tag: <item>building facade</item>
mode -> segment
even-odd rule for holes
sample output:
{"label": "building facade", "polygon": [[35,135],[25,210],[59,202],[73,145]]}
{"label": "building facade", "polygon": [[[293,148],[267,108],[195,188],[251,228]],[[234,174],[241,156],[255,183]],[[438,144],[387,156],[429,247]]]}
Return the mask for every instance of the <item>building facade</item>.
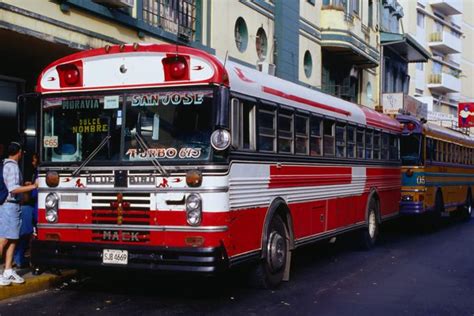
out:
{"label": "building facade", "polygon": [[[433,51],[453,52],[441,44],[430,44],[431,34],[418,35],[416,25],[400,23],[410,17],[407,11],[429,12],[436,20],[435,10],[427,4],[424,9],[414,1],[407,1],[404,11],[396,0],[138,0],[38,0],[34,1],[12,0],[0,0],[0,40],[8,45],[1,46],[0,73],[0,109],[14,108],[17,94],[33,91],[40,71],[52,61],[76,51],[116,44],[140,42],[149,43],[175,43],[203,49],[216,55],[223,60],[229,59],[277,76],[339,97],[372,108],[382,105],[383,94],[399,92],[434,98],[443,94],[444,72],[425,71],[424,77],[433,81],[421,88],[417,86],[408,91],[408,87],[412,85],[416,67],[407,67],[408,63],[426,60],[426,53],[414,38],[424,38],[423,45]],[[437,68],[451,69],[450,78],[458,79],[460,61],[449,53],[449,60],[436,61]],[[460,31],[453,23],[444,22],[452,32],[437,33],[457,40]],[[433,61],[424,68],[435,68]],[[445,58],[434,52],[434,58]],[[415,36],[405,34],[410,29]],[[449,103],[447,110],[434,108],[449,113]],[[427,22],[427,28],[434,27]],[[460,93],[459,89],[451,92]],[[473,63],[466,57],[468,63]]]}
{"label": "building facade", "polygon": [[463,4],[461,0],[420,0],[416,1],[406,0],[400,0],[406,13],[405,28],[425,49],[429,50],[431,57],[427,64],[417,63],[409,67],[410,76],[414,79],[410,86],[409,94],[416,97],[420,101],[427,104],[428,110],[428,119],[448,127],[457,127],[457,106],[461,98],[463,70],[461,63],[463,53],[472,54],[471,52],[464,52],[463,45],[464,31],[462,27],[463,23]]}
{"label": "building facade", "polygon": [[461,79],[461,92],[460,101],[465,102],[474,102],[474,27],[474,2],[469,0],[463,0],[462,29],[463,33],[462,37],[461,70],[462,68]]}

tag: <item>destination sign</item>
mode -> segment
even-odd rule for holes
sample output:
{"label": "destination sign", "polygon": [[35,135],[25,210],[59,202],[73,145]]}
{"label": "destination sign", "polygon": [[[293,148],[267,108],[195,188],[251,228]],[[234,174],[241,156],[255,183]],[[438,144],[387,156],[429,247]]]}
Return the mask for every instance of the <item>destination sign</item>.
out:
{"label": "destination sign", "polygon": [[99,109],[100,107],[100,100],[98,99],[66,99],[61,101],[62,109],[67,110],[74,110],[93,109]]}
{"label": "destination sign", "polygon": [[180,105],[201,105],[204,101],[204,97],[212,92],[202,91],[191,92],[164,92],[149,94],[137,94],[132,96],[131,105],[134,107],[138,106],[142,107],[147,106],[164,106],[171,105],[175,106]]}

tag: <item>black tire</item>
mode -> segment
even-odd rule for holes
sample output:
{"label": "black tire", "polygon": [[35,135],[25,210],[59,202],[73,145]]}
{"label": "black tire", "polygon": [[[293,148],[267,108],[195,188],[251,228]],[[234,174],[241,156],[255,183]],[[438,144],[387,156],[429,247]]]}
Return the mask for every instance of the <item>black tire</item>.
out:
{"label": "black tire", "polygon": [[366,226],[360,232],[360,245],[363,250],[368,250],[374,247],[376,243],[378,237],[379,231],[379,203],[373,197],[369,203],[367,213],[367,222]]}
{"label": "black tire", "polygon": [[435,203],[435,209],[433,212],[426,214],[428,215],[427,222],[427,230],[430,231],[438,230],[440,228],[441,224],[441,216],[444,211],[444,202],[442,194],[439,190],[436,194]]}
{"label": "black tire", "polygon": [[468,221],[471,219],[472,213],[472,196],[470,191],[469,191],[467,196],[465,204],[462,209],[461,212],[461,217],[463,221]]}
{"label": "black tire", "polygon": [[262,249],[265,253],[264,258],[259,261],[252,269],[250,282],[254,287],[266,289],[272,289],[278,287],[283,280],[289,254],[288,235],[284,222],[279,215],[275,215],[272,219],[266,233],[266,242]]}

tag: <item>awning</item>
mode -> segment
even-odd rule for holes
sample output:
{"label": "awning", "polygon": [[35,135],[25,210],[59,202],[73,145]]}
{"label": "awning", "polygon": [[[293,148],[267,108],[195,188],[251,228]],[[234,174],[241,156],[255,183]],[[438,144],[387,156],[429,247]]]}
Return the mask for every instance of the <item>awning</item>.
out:
{"label": "awning", "polygon": [[404,34],[381,32],[381,44],[382,46],[391,48],[394,52],[399,54],[402,57],[409,62],[427,62],[431,55],[426,49],[417,42],[415,38],[410,35],[406,33]]}

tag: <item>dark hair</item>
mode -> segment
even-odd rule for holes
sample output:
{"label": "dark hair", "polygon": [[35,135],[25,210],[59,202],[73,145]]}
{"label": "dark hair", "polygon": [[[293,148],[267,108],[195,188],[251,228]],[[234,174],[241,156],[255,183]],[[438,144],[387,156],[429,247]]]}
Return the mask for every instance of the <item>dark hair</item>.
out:
{"label": "dark hair", "polygon": [[9,156],[12,156],[16,154],[20,151],[22,150],[21,144],[17,142],[11,142],[8,147],[8,149],[7,151]]}

